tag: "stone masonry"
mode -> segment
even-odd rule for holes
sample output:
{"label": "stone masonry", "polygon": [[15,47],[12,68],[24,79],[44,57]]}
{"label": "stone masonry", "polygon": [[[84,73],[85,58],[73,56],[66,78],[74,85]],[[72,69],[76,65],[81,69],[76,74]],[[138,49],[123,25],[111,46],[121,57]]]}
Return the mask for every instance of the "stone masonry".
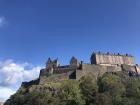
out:
{"label": "stone masonry", "polygon": [[106,72],[112,72],[123,71],[127,71],[128,73],[132,73],[132,74],[137,76],[140,75],[140,68],[135,63],[134,57],[130,55],[126,54],[126,55],[117,54],[105,53],[107,54],[103,53],[97,52],[99,53],[94,53],[92,54],[90,59],[91,61],[91,63],[87,64],[82,61],[79,63],[77,59],[74,57],[71,58],[70,63],[69,65],[61,66],[59,64],[57,59],[53,60],[52,60],[49,58],[46,64],[46,67],[40,71],[39,82],[39,84],[43,84],[47,82],[56,81],[60,81],[70,79],[74,79],[78,80],[82,77],[86,75],[92,75],[96,78],[100,77]]}

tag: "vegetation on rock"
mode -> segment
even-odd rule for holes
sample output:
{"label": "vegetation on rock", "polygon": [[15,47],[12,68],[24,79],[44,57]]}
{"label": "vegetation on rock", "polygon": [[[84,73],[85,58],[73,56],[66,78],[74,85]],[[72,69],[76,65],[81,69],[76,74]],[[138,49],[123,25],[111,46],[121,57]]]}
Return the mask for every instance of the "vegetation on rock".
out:
{"label": "vegetation on rock", "polygon": [[131,77],[125,72],[119,72],[115,73],[106,73],[100,78],[96,79],[91,75],[86,76],[82,77],[79,81],[73,80],[67,80],[62,82],[52,83],[54,82],[43,84],[45,85],[33,85],[25,86],[27,87],[21,86],[21,87],[16,94],[14,94],[9,100],[8,99],[4,105],[140,105],[140,81],[139,77]]}

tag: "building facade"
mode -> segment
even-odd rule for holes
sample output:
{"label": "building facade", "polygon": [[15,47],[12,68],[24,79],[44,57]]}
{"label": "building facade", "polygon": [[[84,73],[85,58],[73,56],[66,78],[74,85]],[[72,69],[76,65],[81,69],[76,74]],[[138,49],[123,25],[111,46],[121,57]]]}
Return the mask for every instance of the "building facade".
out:
{"label": "building facade", "polygon": [[106,65],[120,65],[124,64],[129,65],[133,65],[131,66],[135,65],[135,60],[133,56],[127,54],[125,55],[120,55],[119,53],[117,54],[110,54],[108,53],[104,54],[106,53],[102,53],[98,52],[100,53],[93,53],[91,56],[91,64],[95,64]]}
{"label": "building facade", "polygon": [[92,75],[96,78],[100,77],[106,72],[113,72],[124,71],[131,72],[137,75],[140,75],[140,71],[139,67],[135,63],[134,57],[127,54],[125,55],[104,53],[93,53],[90,58],[91,58],[91,62],[87,64],[88,63],[83,63],[83,61],[80,62],[74,57],[71,58],[69,65],[60,66],[57,59],[53,60],[52,60],[49,58],[46,64],[46,67],[40,71],[39,82],[40,84],[44,84],[45,82],[56,81],[60,81],[68,79],[74,79],[78,80],[82,77],[86,75]]}

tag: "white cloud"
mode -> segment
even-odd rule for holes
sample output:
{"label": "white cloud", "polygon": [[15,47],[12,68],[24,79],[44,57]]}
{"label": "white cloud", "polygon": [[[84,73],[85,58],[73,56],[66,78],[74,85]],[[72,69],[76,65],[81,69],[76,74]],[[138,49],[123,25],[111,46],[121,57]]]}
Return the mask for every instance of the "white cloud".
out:
{"label": "white cloud", "polygon": [[4,16],[0,16],[0,27],[3,27],[6,23],[6,18]]}
{"label": "white cloud", "polygon": [[0,87],[0,102],[2,102],[6,99],[10,97],[10,96],[16,92],[16,91],[13,90],[9,88],[4,87]]}
{"label": "white cloud", "polygon": [[[16,91],[20,86],[23,81],[29,81],[35,79],[39,77],[39,73],[41,68],[40,66],[34,66],[28,63],[19,63],[15,62],[12,60],[4,60],[6,61],[1,61],[0,64],[0,87],[3,87],[1,91],[0,89],[0,98],[0,99],[4,99],[4,100],[8,98],[10,94],[15,92],[13,91]],[[1,95],[1,93],[3,91],[7,92],[5,91],[6,89],[8,93],[4,93],[7,95],[5,96],[4,97],[2,93]]]}

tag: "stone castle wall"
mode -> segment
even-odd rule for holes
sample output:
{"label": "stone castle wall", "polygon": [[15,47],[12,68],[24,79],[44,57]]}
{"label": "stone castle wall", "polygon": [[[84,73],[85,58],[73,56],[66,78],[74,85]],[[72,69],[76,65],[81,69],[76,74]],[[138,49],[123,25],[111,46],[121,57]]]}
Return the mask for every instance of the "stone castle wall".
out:
{"label": "stone castle wall", "polygon": [[[70,78],[70,76],[74,71],[75,70],[71,71],[70,71],[58,73],[48,76],[48,77],[44,75],[45,76],[40,76],[39,80],[39,84],[45,84],[47,82],[52,82],[50,81],[56,82],[66,80]],[[59,71],[61,71],[60,69]]]}
{"label": "stone castle wall", "polygon": [[122,71],[122,70],[121,66],[110,66],[96,65],[95,64],[91,65],[89,64],[85,64],[84,66],[83,64],[83,69],[81,70],[76,70],[76,79],[78,80],[83,76],[88,75],[92,75],[96,78],[100,77],[106,72],[113,72]]}
{"label": "stone castle wall", "polygon": [[137,73],[140,74],[140,69],[137,65],[136,67]]}
{"label": "stone castle wall", "polygon": [[113,55],[109,54],[96,54],[92,55],[91,61],[92,60],[94,60],[90,62],[94,62],[96,64],[103,64],[118,65],[124,64],[129,65],[135,65],[135,61],[133,56],[118,55],[115,55],[111,54]]}
{"label": "stone castle wall", "polygon": [[[124,65],[117,65],[111,66],[113,65],[109,66],[102,65],[92,64],[93,65],[89,64],[83,64],[82,67],[82,69],[71,70],[66,72],[56,73],[54,71],[54,74],[49,76],[48,77],[44,75],[40,76],[40,80],[39,84],[46,84],[44,83],[49,82],[54,81],[52,82],[67,80],[67,79],[74,79],[78,80],[82,77],[88,75],[93,75],[97,80],[97,78],[102,76],[104,73],[109,72],[127,71],[129,72],[130,71],[135,72],[136,74],[136,72],[140,73],[140,68],[136,67],[138,66]],[[73,75],[73,73],[75,77],[73,78],[73,77],[71,78],[71,75]]]}
{"label": "stone castle wall", "polygon": [[59,61],[55,60],[48,59],[47,63],[46,68],[41,70],[39,80],[39,84],[45,84],[46,82],[57,81],[62,81],[68,79],[75,79],[79,80],[82,77],[86,75],[92,75],[96,78],[100,77],[106,72],[114,72],[123,71],[123,70],[128,72],[128,73],[132,72],[133,73],[138,73],[136,74],[140,75],[140,69],[139,67],[135,65],[135,62],[134,57],[127,54],[125,55],[116,54],[112,54],[106,53],[108,54],[97,53],[93,53],[91,57],[91,64],[84,64],[82,60],[80,64],[77,59],[74,56],[70,61],[70,65],[61,66],[59,65],[55,65],[54,67],[53,63],[58,64],[58,62]]}

